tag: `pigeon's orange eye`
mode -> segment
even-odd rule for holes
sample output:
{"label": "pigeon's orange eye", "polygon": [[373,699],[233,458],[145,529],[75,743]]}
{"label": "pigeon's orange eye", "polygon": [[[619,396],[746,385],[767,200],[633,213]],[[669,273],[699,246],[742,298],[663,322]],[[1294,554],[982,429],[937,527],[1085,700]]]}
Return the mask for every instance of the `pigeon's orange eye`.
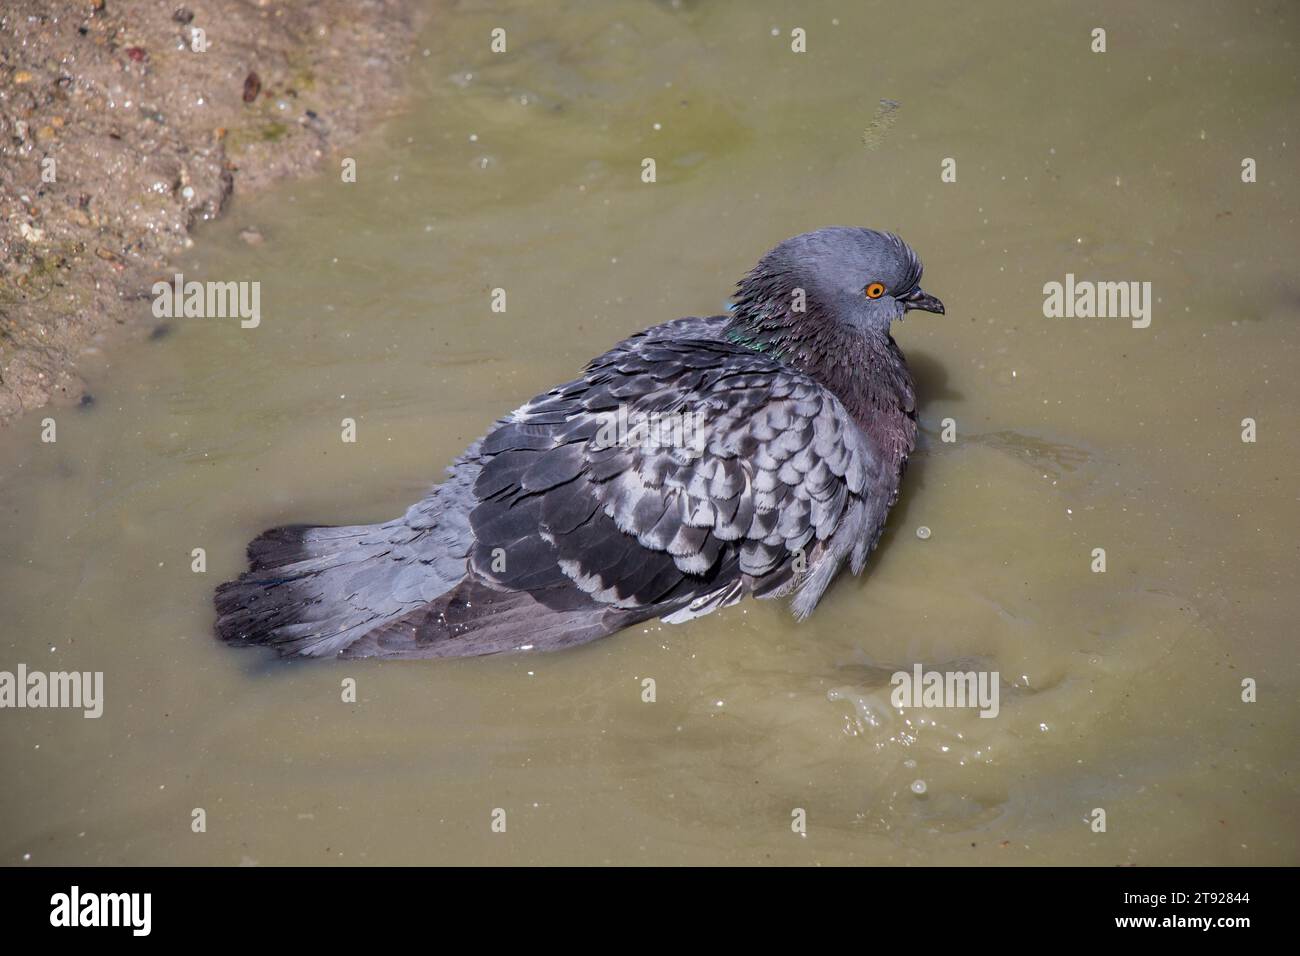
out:
{"label": "pigeon's orange eye", "polygon": [[882,296],[885,291],[885,286],[879,282],[873,282],[866,286],[864,291],[866,296],[871,299],[876,299]]}

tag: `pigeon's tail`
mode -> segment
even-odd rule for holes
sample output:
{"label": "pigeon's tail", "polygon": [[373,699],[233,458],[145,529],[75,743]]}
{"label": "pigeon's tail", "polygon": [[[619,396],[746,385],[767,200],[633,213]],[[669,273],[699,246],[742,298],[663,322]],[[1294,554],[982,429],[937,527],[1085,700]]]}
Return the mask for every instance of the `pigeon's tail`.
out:
{"label": "pigeon's tail", "polygon": [[421,658],[474,656],[519,651],[551,651],[586,643],[614,632],[633,623],[655,616],[655,610],[620,611],[580,599],[573,607],[547,607],[528,592],[500,591],[471,576],[435,601],[370,630],[342,653],[344,657]]}
{"label": "pigeon's tail", "polygon": [[344,527],[285,526],[268,530],[250,543],[248,550],[250,569],[236,580],[219,585],[215,595],[217,636],[233,645],[270,645],[283,655],[332,656],[344,651],[359,638],[455,586],[463,574],[463,560],[440,570],[440,562],[424,562],[414,555],[404,555],[399,546],[412,530],[400,520],[385,524]]}
{"label": "pigeon's tail", "polygon": [[366,635],[453,590],[466,575],[466,556],[474,538],[469,526],[472,485],[479,471],[477,441],[448,470],[448,478],[400,517],[382,524],[335,527],[296,525],[270,529],[252,541],[247,549],[250,568],[236,580],[219,585],[215,595],[217,635],[229,644],[273,646],[281,655],[330,656],[341,654]]}
{"label": "pigeon's tail", "polygon": [[[287,526],[268,530],[248,545],[250,569],[238,579],[218,586],[215,597],[218,636],[229,644],[273,646],[281,655],[408,658],[471,656],[521,650],[552,650],[590,641],[653,615],[653,609],[637,614],[608,609],[583,598],[570,608],[548,608],[527,592],[500,591],[472,577],[463,577],[464,560],[443,567],[454,579],[438,578],[438,561],[415,561],[412,567],[394,553],[392,541],[400,521],[382,525],[346,527]],[[404,583],[402,574],[421,576]]]}

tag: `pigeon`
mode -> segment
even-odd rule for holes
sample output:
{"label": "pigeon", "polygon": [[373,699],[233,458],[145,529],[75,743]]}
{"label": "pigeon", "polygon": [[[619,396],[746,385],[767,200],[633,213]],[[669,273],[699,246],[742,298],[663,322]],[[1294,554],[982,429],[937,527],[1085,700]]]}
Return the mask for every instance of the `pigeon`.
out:
{"label": "pigeon", "polygon": [[859,575],[880,537],[917,436],[915,388],[890,326],[912,309],[944,314],[943,303],[921,289],[922,262],[901,237],[865,228],[831,227],[796,236],[773,247],[739,282],[728,314],[675,319],[630,336],[587,364],[580,376],[527,402],[493,426],[448,467],[446,479],[397,519],[369,526],[277,526],[248,545],[249,570],[215,590],[216,634],[229,645],[267,645],[286,657],[437,658],[569,648],[651,619],[679,624],[753,597],[788,597],[796,620],[807,618],[845,562]]}

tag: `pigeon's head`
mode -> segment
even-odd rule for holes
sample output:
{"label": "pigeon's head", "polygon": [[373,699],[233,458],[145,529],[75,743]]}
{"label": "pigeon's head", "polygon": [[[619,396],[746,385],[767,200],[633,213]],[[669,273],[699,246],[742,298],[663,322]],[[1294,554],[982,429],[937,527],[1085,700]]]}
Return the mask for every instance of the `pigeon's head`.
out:
{"label": "pigeon's head", "polygon": [[735,300],[736,319],[760,333],[765,328],[776,334],[771,338],[800,337],[828,324],[863,331],[889,332],[890,323],[914,309],[943,314],[944,304],[921,289],[922,263],[914,251],[898,236],[865,228],[833,227],[799,235],[783,242],[767,253],[740,283]]}

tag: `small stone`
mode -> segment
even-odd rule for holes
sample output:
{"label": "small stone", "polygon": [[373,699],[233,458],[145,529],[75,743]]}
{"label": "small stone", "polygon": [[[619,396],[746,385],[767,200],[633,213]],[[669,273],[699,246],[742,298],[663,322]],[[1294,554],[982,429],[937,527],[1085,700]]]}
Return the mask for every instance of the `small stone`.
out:
{"label": "small stone", "polygon": [[916,530],[916,535],[919,539],[924,540],[931,538],[931,529],[927,526],[919,526]]}
{"label": "small stone", "polygon": [[248,244],[254,246],[261,245],[264,241],[264,237],[262,233],[255,228],[250,227],[241,230],[239,233],[239,238]]}
{"label": "small stone", "polygon": [[917,795],[924,795],[927,791],[927,785],[925,781],[921,779],[917,779],[909,786],[912,792]]}
{"label": "small stone", "polygon": [[20,85],[30,83],[33,79],[33,74],[26,70],[19,70],[14,73],[13,78],[14,83]]}

